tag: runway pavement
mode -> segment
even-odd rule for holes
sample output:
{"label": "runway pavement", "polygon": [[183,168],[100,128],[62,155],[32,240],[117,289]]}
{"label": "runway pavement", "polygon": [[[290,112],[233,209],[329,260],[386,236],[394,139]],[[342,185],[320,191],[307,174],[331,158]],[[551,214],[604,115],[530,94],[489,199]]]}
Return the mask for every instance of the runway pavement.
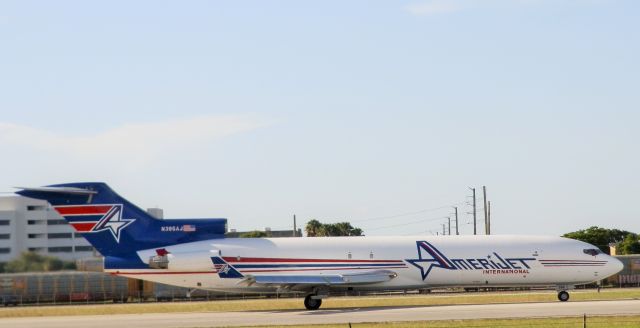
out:
{"label": "runway pavement", "polygon": [[94,328],[135,327],[148,328],[171,327],[209,327],[288,324],[356,323],[367,322],[441,320],[464,319],[537,317],[560,316],[631,314],[640,315],[640,300],[622,300],[618,301],[558,302],[475,305],[426,306],[414,307],[394,307],[327,309],[315,311],[292,310],[288,311],[211,312],[144,314],[103,315],[80,316],[8,318],[0,319],[0,327],[29,327],[78,328],[90,327]]}

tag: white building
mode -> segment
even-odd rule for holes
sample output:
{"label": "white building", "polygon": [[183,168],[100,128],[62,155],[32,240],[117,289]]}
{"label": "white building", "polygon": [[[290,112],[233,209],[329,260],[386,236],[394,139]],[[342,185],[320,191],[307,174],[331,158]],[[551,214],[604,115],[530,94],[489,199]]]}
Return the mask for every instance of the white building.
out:
{"label": "white building", "polygon": [[65,221],[56,211],[52,209],[46,201],[27,198],[15,195],[0,197],[0,262],[7,262],[19,256],[22,252],[33,251],[43,255],[55,256],[63,260],[74,260],[99,255],[90,244]]}

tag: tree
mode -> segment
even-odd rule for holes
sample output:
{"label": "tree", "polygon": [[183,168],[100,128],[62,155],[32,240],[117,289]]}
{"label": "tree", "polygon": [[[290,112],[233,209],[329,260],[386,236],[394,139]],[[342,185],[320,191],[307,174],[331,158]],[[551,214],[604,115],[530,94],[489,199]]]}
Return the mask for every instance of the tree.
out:
{"label": "tree", "polygon": [[317,220],[313,219],[309,221],[308,221],[305,227],[305,231],[308,237],[314,237],[318,236],[323,226],[324,225]]}
{"label": "tree", "polygon": [[563,237],[579,240],[589,243],[596,246],[608,255],[609,253],[609,243],[621,243],[629,235],[636,235],[631,232],[617,229],[609,229],[593,226],[586,229],[564,234]]}
{"label": "tree", "polygon": [[267,233],[263,231],[256,230],[254,231],[246,232],[239,235],[239,238],[260,238],[267,237]]}
{"label": "tree", "polygon": [[640,254],[640,243],[638,235],[630,233],[625,238],[618,246],[618,250],[619,254],[623,255],[636,254]]}
{"label": "tree", "polygon": [[340,222],[334,224],[335,228],[335,235],[340,236],[361,236],[362,234],[362,229],[358,228],[354,228],[349,222]]}
{"label": "tree", "polygon": [[77,270],[77,267],[76,262],[72,261],[63,261],[63,264],[61,270]]}
{"label": "tree", "polygon": [[324,224],[316,220],[310,220],[307,224],[305,228],[308,237],[331,236],[362,236],[363,231],[362,229],[353,227],[349,222],[343,222]]}
{"label": "tree", "polygon": [[322,224],[322,225],[318,234],[318,236],[337,236],[340,234],[339,233],[336,226],[333,224]]}
{"label": "tree", "polygon": [[17,258],[4,264],[4,272],[12,273],[21,272],[42,272],[57,271],[69,269],[76,269],[75,262],[63,261],[55,257],[41,255],[34,252],[24,252]]}

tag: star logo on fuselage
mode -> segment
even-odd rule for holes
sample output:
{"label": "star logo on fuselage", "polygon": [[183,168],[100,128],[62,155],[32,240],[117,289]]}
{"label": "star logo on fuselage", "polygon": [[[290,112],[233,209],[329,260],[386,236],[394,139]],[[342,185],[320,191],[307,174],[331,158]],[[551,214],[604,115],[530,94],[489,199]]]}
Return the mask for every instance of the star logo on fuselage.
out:
{"label": "star logo on fuselage", "polygon": [[122,230],[135,221],[135,219],[122,219],[123,205],[113,205],[111,209],[100,219],[91,232],[109,231],[118,243],[120,238]]}
{"label": "star logo on fuselage", "polygon": [[436,267],[451,270],[456,270],[455,266],[451,262],[451,261],[432,245],[425,241],[416,241],[418,255],[418,259],[406,259],[407,262],[421,270],[420,271],[423,282],[427,278],[433,267]]}

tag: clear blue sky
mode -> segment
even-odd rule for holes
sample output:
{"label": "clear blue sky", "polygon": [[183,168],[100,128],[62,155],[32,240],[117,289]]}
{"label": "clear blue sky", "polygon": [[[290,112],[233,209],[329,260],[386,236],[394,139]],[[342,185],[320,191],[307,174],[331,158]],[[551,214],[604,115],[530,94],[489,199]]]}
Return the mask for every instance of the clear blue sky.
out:
{"label": "clear blue sky", "polygon": [[[445,0],[437,1],[108,1],[0,1],[0,191],[15,186],[94,180],[105,181],[124,196],[143,207],[161,206],[169,217],[228,217],[232,229],[288,228],[294,212],[302,224],[311,217],[326,221],[351,220],[371,235],[427,233],[438,231],[450,209],[422,211],[467,201],[468,186],[488,185],[495,233],[558,234],[594,225],[640,232],[638,205],[640,197],[640,62],[640,1],[592,0]],[[469,222],[468,206],[460,205],[461,223]],[[419,213],[375,220],[366,220],[413,212]],[[469,233],[472,226],[462,223],[461,232]]]}

